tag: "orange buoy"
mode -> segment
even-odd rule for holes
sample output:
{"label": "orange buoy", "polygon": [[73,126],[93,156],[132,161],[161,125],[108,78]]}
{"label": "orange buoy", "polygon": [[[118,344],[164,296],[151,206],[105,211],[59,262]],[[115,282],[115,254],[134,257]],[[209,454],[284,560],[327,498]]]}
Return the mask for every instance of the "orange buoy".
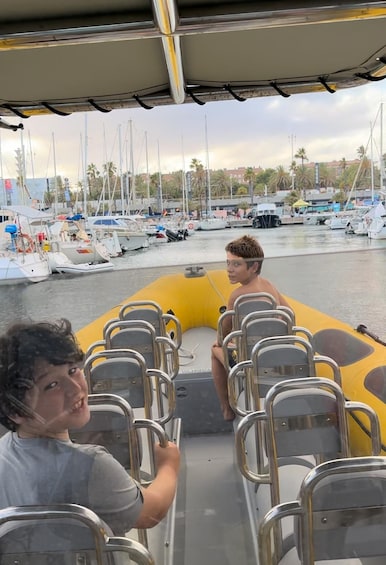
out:
{"label": "orange buoy", "polygon": [[18,235],[18,239],[20,243],[16,246],[17,251],[21,253],[29,253],[33,252],[34,248],[34,242],[31,236],[27,234],[21,233]]}

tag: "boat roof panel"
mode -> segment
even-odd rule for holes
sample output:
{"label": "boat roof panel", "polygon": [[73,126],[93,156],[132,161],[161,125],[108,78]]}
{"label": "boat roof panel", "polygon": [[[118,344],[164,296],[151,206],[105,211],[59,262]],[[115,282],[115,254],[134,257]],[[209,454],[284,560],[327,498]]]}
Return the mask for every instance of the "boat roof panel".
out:
{"label": "boat roof panel", "polygon": [[0,28],[0,73],[3,78],[0,93],[0,115],[25,117],[46,113],[68,114],[77,111],[109,111],[114,108],[144,107],[191,102],[202,103],[218,100],[242,100],[252,97],[278,95],[286,96],[298,92],[331,91],[382,79],[386,74],[386,1],[282,1],[277,1],[163,0],[68,0],[64,2],[40,0],[3,0]]}

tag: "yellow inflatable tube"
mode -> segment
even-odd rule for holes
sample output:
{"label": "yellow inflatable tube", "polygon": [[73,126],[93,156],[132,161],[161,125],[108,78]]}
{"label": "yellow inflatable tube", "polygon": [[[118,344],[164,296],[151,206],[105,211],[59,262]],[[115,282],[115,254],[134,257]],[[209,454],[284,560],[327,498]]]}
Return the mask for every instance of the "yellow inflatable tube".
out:
{"label": "yellow inflatable tube", "polygon": [[[331,357],[340,365],[343,389],[347,399],[363,402],[371,406],[378,414],[383,437],[383,443],[386,444],[386,348],[368,337],[357,332],[348,325],[288,297],[287,298],[296,315],[296,325],[306,327],[314,336],[314,346],[317,353]],[[186,277],[184,273],[163,276],[129,297],[121,304],[110,310],[78,332],[77,337],[84,351],[95,341],[102,339],[104,325],[113,318],[117,318],[121,307],[128,302],[139,300],[151,300],[159,304],[164,312],[171,310],[180,321],[183,333],[191,328],[207,326],[216,329],[221,306],[225,306],[232,289],[225,270],[202,271],[202,276]],[[359,423],[351,426],[357,448],[357,454],[366,453],[369,443],[368,423],[360,416]],[[318,375],[331,378],[331,373],[324,373],[319,370]],[[386,447],[382,450],[386,455]]]}

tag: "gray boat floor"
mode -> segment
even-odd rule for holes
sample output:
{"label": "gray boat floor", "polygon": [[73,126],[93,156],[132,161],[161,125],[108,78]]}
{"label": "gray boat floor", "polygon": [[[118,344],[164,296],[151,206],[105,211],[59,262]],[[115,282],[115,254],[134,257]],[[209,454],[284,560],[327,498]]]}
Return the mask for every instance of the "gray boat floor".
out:
{"label": "gray boat floor", "polygon": [[211,345],[216,340],[216,333],[214,329],[201,327],[184,332],[180,357],[181,363],[179,375],[176,382],[177,398],[177,413],[182,419],[182,427],[181,450],[183,461],[178,490],[174,561],[175,565],[251,565],[256,563],[253,550],[252,540],[240,473],[235,466],[235,452],[233,428],[232,424],[223,421],[209,368]]}
{"label": "gray boat floor", "polygon": [[240,475],[234,464],[234,442],[233,433],[216,434],[182,438],[181,446],[184,462],[177,502],[176,543],[173,563],[188,565],[251,565],[256,563],[253,553],[252,540]]}

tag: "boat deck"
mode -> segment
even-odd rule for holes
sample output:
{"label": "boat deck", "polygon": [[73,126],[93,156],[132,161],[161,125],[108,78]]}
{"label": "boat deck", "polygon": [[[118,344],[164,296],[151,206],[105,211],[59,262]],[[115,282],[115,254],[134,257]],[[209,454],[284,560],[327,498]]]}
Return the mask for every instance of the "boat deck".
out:
{"label": "boat deck", "polygon": [[251,565],[256,563],[253,550],[252,538],[239,474],[234,461],[234,437],[232,433],[226,434],[208,434],[181,438],[181,448],[184,462],[180,481],[177,505],[176,540],[174,563],[189,565],[221,565],[228,564]]}

